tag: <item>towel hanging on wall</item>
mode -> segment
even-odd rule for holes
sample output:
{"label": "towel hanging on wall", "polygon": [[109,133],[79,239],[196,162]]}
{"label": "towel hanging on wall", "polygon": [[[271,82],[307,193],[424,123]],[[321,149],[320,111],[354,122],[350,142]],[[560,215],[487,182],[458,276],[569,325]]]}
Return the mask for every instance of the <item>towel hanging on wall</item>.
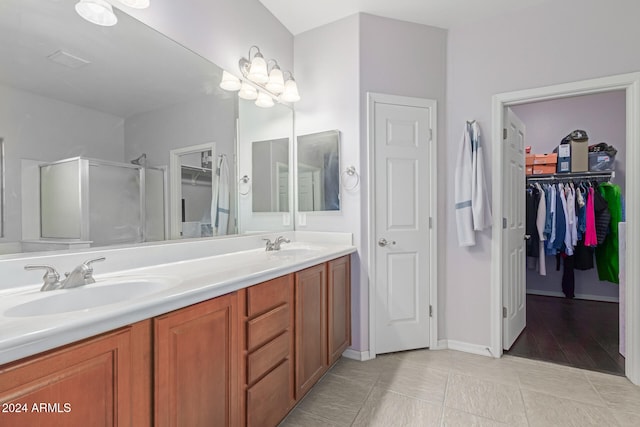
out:
{"label": "towel hanging on wall", "polygon": [[475,236],[474,231],[480,231],[490,227],[492,219],[484,172],[484,159],[482,147],[480,141],[480,128],[475,120],[466,123],[461,140],[455,171],[455,207],[458,241],[460,246],[475,246]]}

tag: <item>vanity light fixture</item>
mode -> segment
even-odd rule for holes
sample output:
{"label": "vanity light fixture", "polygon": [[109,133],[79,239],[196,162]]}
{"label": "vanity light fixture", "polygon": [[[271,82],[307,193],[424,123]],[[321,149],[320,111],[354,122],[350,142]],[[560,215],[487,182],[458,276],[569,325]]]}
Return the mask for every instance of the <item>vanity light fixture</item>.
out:
{"label": "vanity light fixture", "polygon": [[[112,5],[105,0],[80,0],[75,6],[75,10],[81,17],[92,23],[102,26],[114,26],[117,22],[117,17],[114,12]],[[137,9],[144,9],[150,6],[150,0],[118,0],[123,4],[129,7]]]}
{"label": "vanity light fixture", "polygon": [[276,60],[272,59],[266,62],[259,48],[254,45],[249,48],[248,58],[240,58],[239,63],[239,68],[243,78],[239,78],[224,70],[220,84],[220,88],[230,91],[239,91],[238,96],[243,99],[256,100],[256,105],[265,108],[273,106],[274,101],[292,103],[299,101],[300,97],[296,83],[291,72],[281,70]]}
{"label": "vanity light fixture", "polygon": [[75,10],[81,17],[90,22],[102,26],[114,26],[117,22],[117,18],[111,5],[104,0],[80,0],[75,6]]}

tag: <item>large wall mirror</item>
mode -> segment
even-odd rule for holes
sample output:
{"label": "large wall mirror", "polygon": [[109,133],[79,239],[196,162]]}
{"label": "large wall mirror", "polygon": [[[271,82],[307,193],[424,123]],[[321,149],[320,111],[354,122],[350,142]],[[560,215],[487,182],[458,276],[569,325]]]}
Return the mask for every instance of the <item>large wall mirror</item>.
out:
{"label": "large wall mirror", "polygon": [[[218,236],[243,232],[238,223],[238,180],[236,159],[241,162],[237,138],[241,129],[253,129],[253,141],[291,139],[293,119],[291,110],[281,105],[269,110],[258,109],[245,116],[236,94],[218,88],[222,72],[219,67],[114,7],[119,22],[114,27],[99,27],[79,17],[73,8],[78,0],[1,0],[0,5],[0,134],[4,141],[5,202],[0,207],[5,219],[0,245],[0,254],[110,244],[138,244],[171,238],[176,235],[170,227],[176,208],[181,216],[178,226],[188,228],[182,237]],[[82,198],[80,215],[86,215],[91,225],[85,243],[70,238],[61,246],[42,246],[40,204],[55,198],[65,210],[76,196]],[[177,203],[198,199],[196,192],[214,188],[228,192],[229,217],[226,225],[217,228],[210,212],[214,204],[211,199],[198,208],[188,205],[183,215],[182,206],[171,206],[170,151],[210,144],[214,149],[197,154],[197,165],[191,165],[187,155],[180,179],[184,185]],[[40,171],[62,161],[71,161],[86,172],[74,184],[46,185],[49,195],[41,195]],[[124,224],[109,224],[112,230],[127,230],[127,238],[111,242],[97,238],[96,231],[104,234],[105,206],[124,211],[128,200],[135,215]],[[217,185],[211,174],[222,155],[228,162],[226,185]],[[287,112],[277,120],[282,130],[275,136],[268,130],[260,131],[261,125],[271,129],[271,119],[279,107]],[[50,216],[44,222],[55,227],[56,218]],[[68,189],[77,186],[82,190],[72,196]]]}
{"label": "large wall mirror", "polygon": [[332,211],[340,211],[340,132],[336,130],[297,136],[297,200],[299,212]]}

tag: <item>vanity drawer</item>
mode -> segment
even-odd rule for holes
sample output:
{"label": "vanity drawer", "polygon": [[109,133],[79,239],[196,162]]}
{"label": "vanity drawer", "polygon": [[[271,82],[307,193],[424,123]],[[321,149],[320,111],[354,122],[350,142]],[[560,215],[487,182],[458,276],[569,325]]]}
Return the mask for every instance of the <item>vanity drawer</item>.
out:
{"label": "vanity drawer", "polygon": [[247,288],[247,316],[252,317],[258,315],[278,306],[285,303],[289,303],[293,280],[292,275],[287,275]]}
{"label": "vanity drawer", "polygon": [[290,396],[288,392],[290,384],[290,360],[286,360],[256,384],[247,390],[247,427],[274,427],[282,420],[289,410],[290,402]]}
{"label": "vanity drawer", "polygon": [[262,345],[275,337],[290,327],[290,309],[287,303],[247,322],[247,350],[251,351]]}
{"label": "vanity drawer", "polygon": [[251,384],[279,363],[290,355],[290,340],[291,336],[288,330],[286,332],[271,341],[262,347],[247,356],[247,384]]}

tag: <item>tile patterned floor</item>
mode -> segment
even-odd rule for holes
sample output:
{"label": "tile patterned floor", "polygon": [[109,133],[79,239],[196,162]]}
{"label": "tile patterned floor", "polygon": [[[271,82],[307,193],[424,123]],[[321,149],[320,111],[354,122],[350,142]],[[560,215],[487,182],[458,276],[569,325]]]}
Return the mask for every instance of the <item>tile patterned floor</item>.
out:
{"label": "tile patterned floor", "polygon": [[369,427],[454,426],[529,426],[533,427],[572,426],[580,427],[593,426],[640,426],[640,387],[634,386],[626,378],[511,356],[496,359],[448,350],[436,351],[420,350],[380,356],[373,361],[361,362],[341,358],[282,423],[279,427],[332,427],[355,426]]}

